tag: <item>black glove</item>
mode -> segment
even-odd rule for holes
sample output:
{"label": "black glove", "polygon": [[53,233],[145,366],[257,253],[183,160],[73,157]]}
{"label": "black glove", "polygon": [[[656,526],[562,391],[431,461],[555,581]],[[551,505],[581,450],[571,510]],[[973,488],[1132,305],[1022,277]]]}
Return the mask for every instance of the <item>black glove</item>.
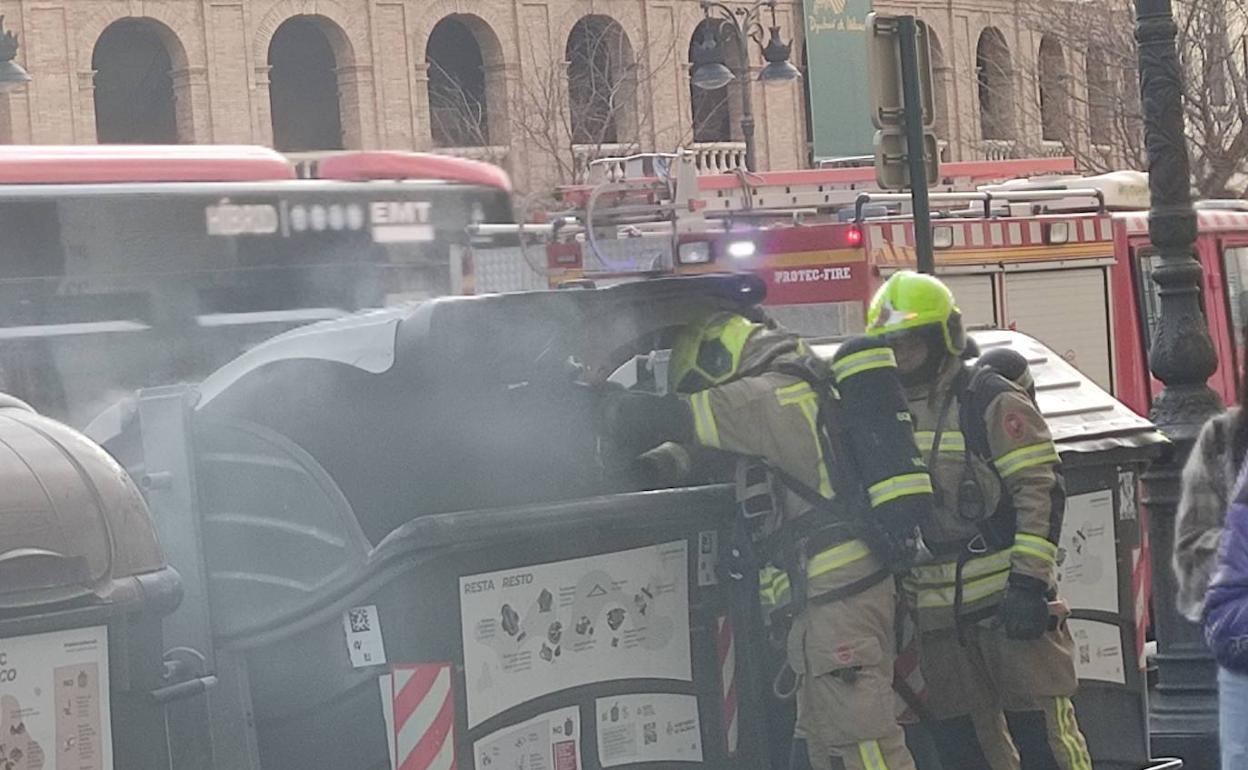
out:
{"label": "black glove", "polygon": [[1006,594],[999,608],[999,614],[1007,638],[1015,640],[1032,640],[1040,638],[1049,627],[1049,613],[1047,597],[1047,585],[1034,577],[1013,573],[1009,576]]}
{"label": "black glove", "polygon": [[907,531],[897,527],[878,526],[870,528],[866,539],[877,557],[884,561],[888,569],[898,573],[907,571],[917,560],[919,552],[920,535],[917,527],[912,527]]}
{"label": "black glove", "polygon": [[612,388],[605,391],[602,408],[602,424],[605,435],[623,455],[635,457],[667,441],[686,443],[693,437],[692,412],[685,402],[674,396],[659,396],[652,394]]}
{"label": "black glove", "polygon": [[667,444],[639,456],[632,460],[630,467],[631,476],[642,489],[656,489],[669,488],[688,482],[691,470],[691,462],[687,450],[681,445]]}

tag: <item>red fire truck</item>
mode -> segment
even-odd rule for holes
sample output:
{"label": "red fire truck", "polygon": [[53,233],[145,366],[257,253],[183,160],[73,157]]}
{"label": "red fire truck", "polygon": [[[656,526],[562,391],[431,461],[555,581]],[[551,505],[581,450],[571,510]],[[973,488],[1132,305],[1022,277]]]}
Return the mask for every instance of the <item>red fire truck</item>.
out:
{"label": "red fire truck", "polygon": [[329,155],[298,163],[265,148],[220,146],[138,146],[28,147],[0,147],[0,389],[28,400],[45,413],[80,426],[119,393],[164,382],[198,380],[255,343],[294,326],[406,300],[457,293],[466,226],[473,221],[510,221],[511,199],[508,177],[494,166],[452,158],[408,153],[356,152]]}
{"label": "red fire truck", "polygon": [[[838,336],[862,331],[866,304],[875,287],[894,270],[914,266],[914,220],[904,211],[909,196],[865,191],[867,180],[848,181],[841,175],[870,173],[870,169],[840,169],[728,177],[692,177],[683,165],[662,176],[634,181],[608,180],[592,190],[570,191],[577,207],[518,230],[542,237],[543,243],[473,252],[477,291],[564,284],[578,280],[619,281],[657,273],[756,272],[768,283],[768,308],[782,323],[814,336]],[[1146,357],[1160,302],[1151,275],[1157,259],[1147,237],[1147,177],[1131,171],[1086,178],[1071,175],[1068,158],[1064,166],[1021,161],[1010,164],[950,164],[943,188],[932,194],[936,272],[954,289],[969,326],[1013,328],[1039,338],[1139,413],[1146,413],[1158,384],[1149,377]],[[1231,331],[1240,327],[1248,272],[1248,203],[1210,200],[1198,204],[1200,226],[1197,253],[1207,275],[1202,296],[1222,364],[1210,384],[1228,401],[1235,400],[1235,363],[1241,353]],[[1002,183],[1003,176],[1030,173],[1033,178]]]}

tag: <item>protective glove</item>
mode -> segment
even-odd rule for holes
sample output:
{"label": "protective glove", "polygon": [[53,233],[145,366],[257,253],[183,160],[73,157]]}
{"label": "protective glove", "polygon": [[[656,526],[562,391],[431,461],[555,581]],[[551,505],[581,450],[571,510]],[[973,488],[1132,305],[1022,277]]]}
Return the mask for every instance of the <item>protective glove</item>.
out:
{"label": "protective glove", "polygon": [[634,479],[645,489],[656,489],[676,486],[687,480],[690,475],[692,462],[688,450],[680,445],[667,442],[637,457],[632,463],[631,468]]}
{"label": "protective glove", "polygon": [[605,437],[612,442],[620,453],[630,457],[635,457],[667,441],[686,443],[692,439],[693,431],[692,412],[685,402],[674,396],[663,396],[611,387],[604,392],[602,407],[602,424]]}
{"label": "protective glove", "polygon": [[1007,638],[1015,640],[1032,640],[1040,638],[1049,627],[1049,611],[1047,597],[1047,587],[1044,582],[1032,577],[1013,572],[1009,577],[1006,594],[999,608],[999,615]]}
{"label": "protective glove", "polygon": [[889,569],[898,574],[906,572],[919,561],[920,554],[926,550],[917,526],[912,526],[908,530],[895,526],[873,526],[866,538],[878,558],[884,561]]}

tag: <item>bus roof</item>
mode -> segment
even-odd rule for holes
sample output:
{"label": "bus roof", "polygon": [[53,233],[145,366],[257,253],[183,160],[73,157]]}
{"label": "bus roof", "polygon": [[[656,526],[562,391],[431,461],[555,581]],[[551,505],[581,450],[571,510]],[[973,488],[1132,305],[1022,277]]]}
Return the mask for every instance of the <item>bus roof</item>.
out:
{"label": "bus roof", "polygon": [[387,180],[438,180],[493,187],[510,193],[511,183],[507,173],[497,166],[480,161],[437,154],[399,151],[346,151],[291,157],[295,160],[301,176],[324,180],[352,181]]}
{"label": "bus roof", "polygon": [[0,184],[80,184],[103,183],[272,181],[296,178],[294,170],[286,158],[271,149],[255,146],[213,145],[98,145],[66,146],[10,145],[0,147]]}

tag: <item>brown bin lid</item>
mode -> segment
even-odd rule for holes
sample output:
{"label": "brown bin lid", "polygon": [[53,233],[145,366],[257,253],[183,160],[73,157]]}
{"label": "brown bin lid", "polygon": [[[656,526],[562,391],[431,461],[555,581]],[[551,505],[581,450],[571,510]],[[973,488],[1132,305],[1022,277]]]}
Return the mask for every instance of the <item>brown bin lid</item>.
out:
{"label": "brown bin lid", "polygon": [[166,566],[151,517],[139,491],[123,468],[102,448],[68,426],[39,415],[13,399],[0,394],[0,604],[9,606],[61,601],[89,593],[105,599],[118,579],[160,570]]}

